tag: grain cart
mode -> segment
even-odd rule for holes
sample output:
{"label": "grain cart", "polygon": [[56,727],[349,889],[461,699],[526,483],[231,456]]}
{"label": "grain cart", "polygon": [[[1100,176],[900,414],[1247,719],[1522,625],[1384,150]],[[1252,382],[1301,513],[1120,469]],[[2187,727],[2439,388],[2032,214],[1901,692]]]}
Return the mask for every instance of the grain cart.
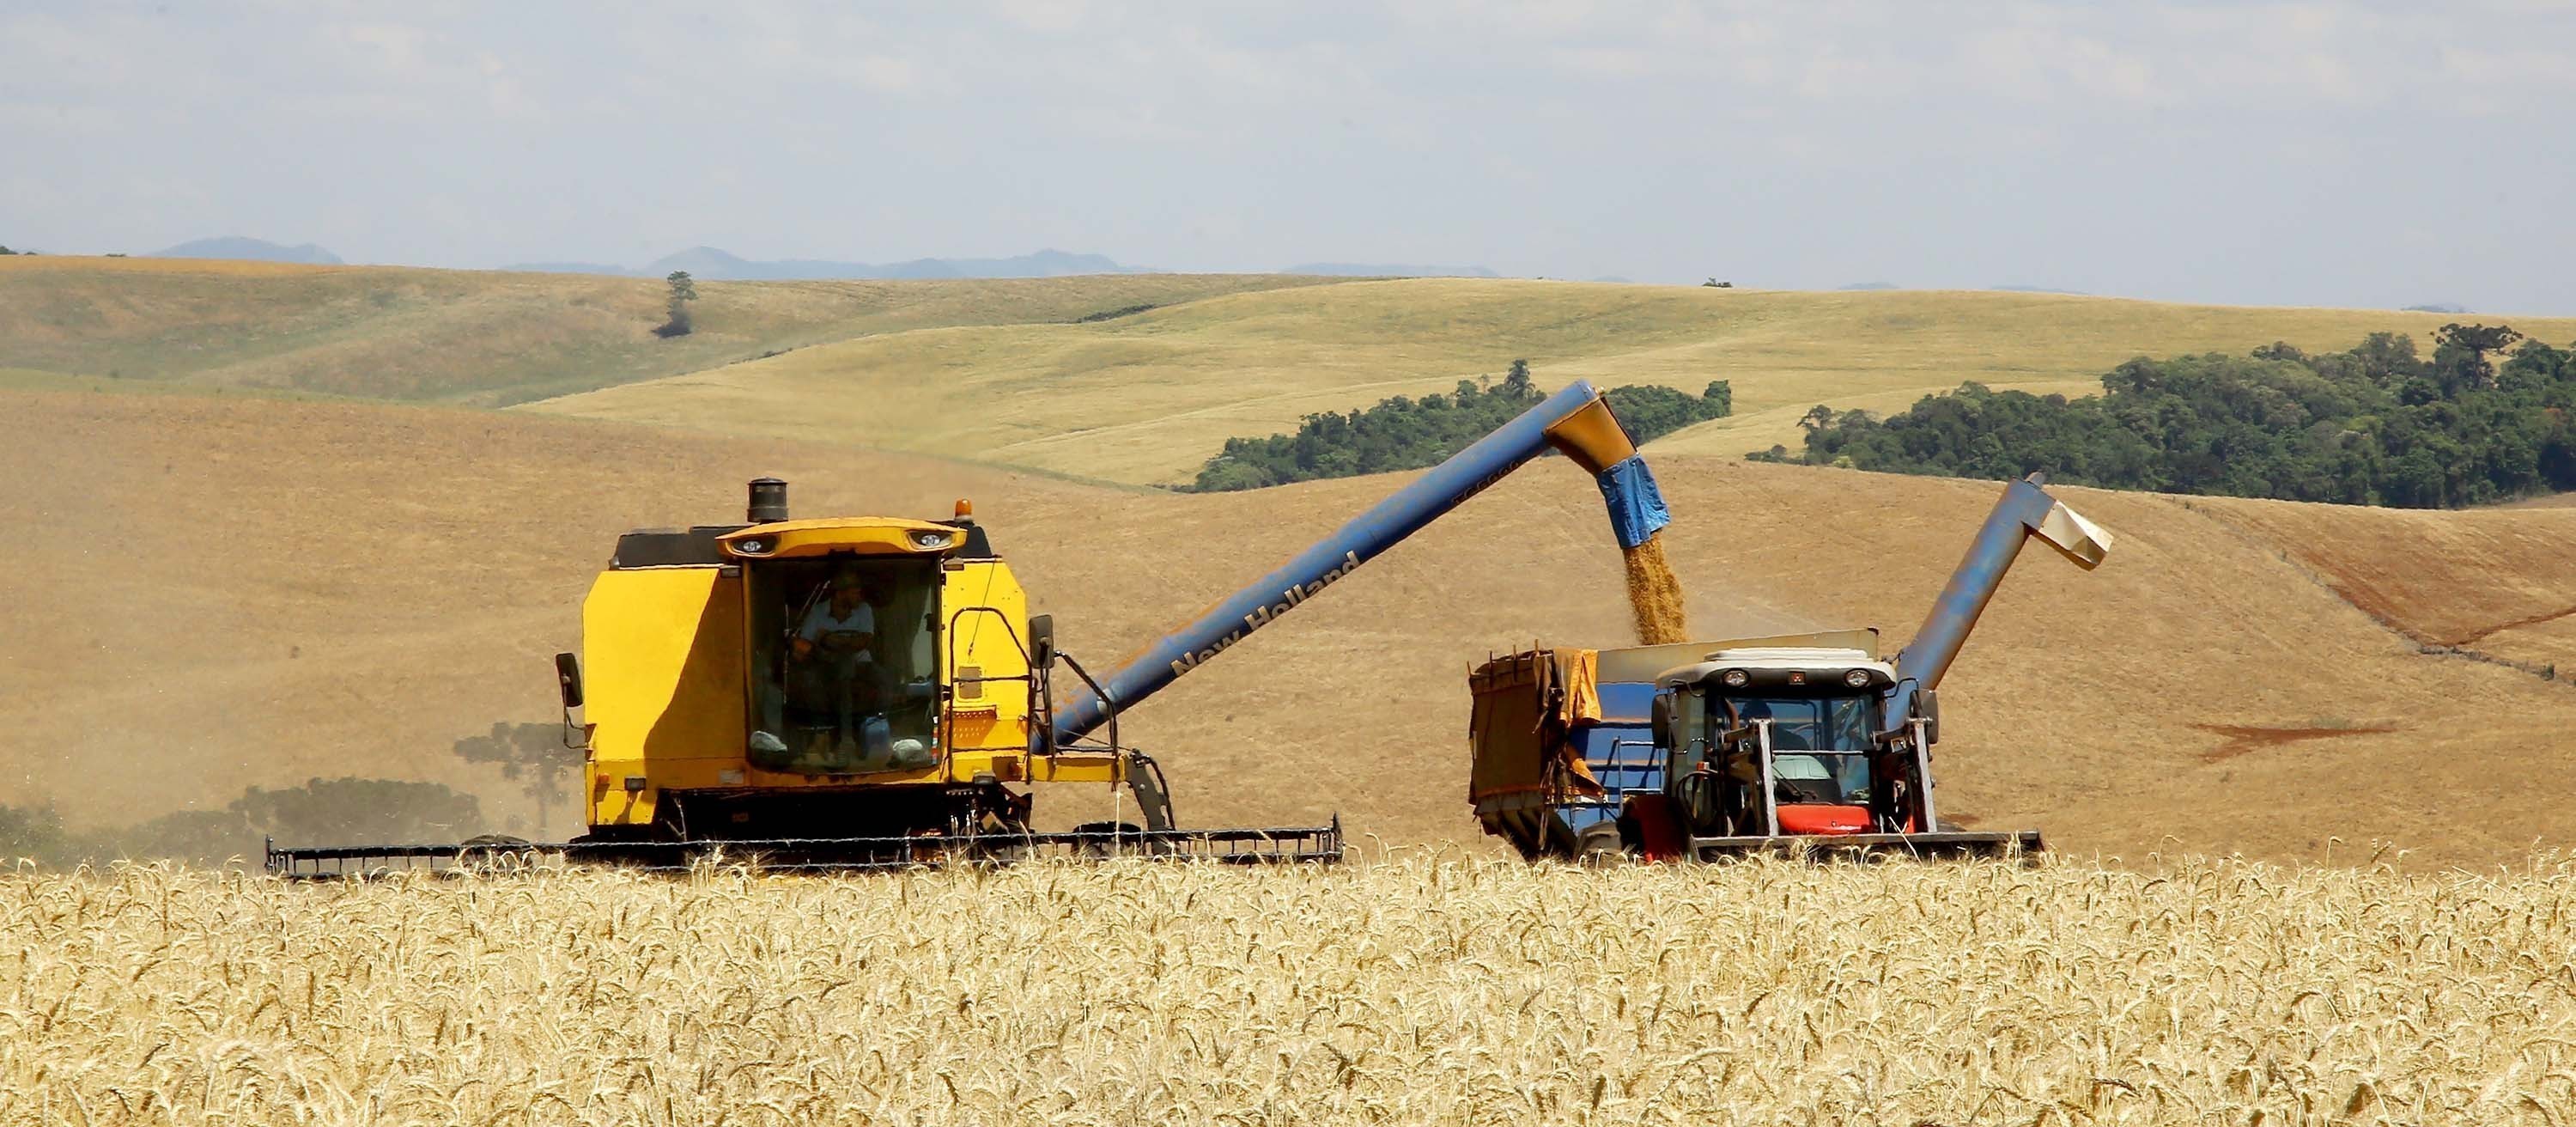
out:
{"label": "grain cart", "polygon": [[[583,605],[583,653],[557,656],[568,744],[583,751],[588,833],[566,844],[491,838],[456,844],[268,848],[268,868],[294,876],[330,876],[541,852],[648,867],[682,866],[718,846],[783,867],[854,868],[937,860],[1125,853],[1238,861],[1337,861],[1344,850],[1340,826],[1181,830],[1156,761],[1119,739],[1119,715],[1350,575],[1353,570],[1551,448],[1595,476],[1623,549],[1641,545],[1668,521],[1654,481],[1598,391],[1579,381],[1438,465],[1319,542],[1099,678],[1054,646],[1051,616],[1033,613],[1014,573],[964,501],[947,520],[865,517],[790,518],[784,481],[754,480],[744,523],[625,533]],[[1045,834],[1031,830],[1034,782],[1100,783],[1133,800],[1137,818]],[[827,635],[848,638],[837,655]]]}
{"label": "grain cart", "polygon": [[1931,764],[1941,733],[1937,686],[2025,542],[2036,536],[2088,570],[2100,563],[2112,537],[2049,495],[2038,474],[2008,486],[1912,642],[1893,657],[1881,658],[1877,630],[1867,629],[1605,650],[1535,649],[1490,660],[1473,671],[1471,803],[1482,826],[1532,859],[1628,854],[1650,859],[1702,859],[1797,844],[1867,852],[1989,854],[2043,849],[2039,831],[1975,832],[1940,820]]}

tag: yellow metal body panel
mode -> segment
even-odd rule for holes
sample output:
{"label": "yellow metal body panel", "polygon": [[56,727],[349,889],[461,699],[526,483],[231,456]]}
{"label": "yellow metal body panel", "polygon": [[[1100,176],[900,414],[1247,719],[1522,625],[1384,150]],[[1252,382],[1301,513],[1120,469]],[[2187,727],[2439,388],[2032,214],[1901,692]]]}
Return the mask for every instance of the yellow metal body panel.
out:
{"label": "yellow metal body panel", "polygon": [[722,769],[742,766],[746,714],[742,584],[739,575],[712,566],[605,571],[599,576],[583,606],[587,720],[593,729],[586,781],[593,825],[649,824],[657,792],[664,788],[714,784]]}
{"label": "yellow metal body panel", "polygon": [[1551,445],[1568,456],[1587,472],[1597,475],[1609,467],[1635,455],[1635,448],[1609,408],[1606,399],[1596,397],[1585,407],[1545,429]]}
{"label": "yellow metal body panel", "polygon": [[[717,537],[730,555],[747,560],[815,557],[842,551],[864,555],[928,555],[950,550],[963,541],[963,534],[952,526],[895,518],[850,518],[777,522],[749,527]],[[935,538],[925,543],[920,537]]]}
{"label": "yellow metal body panel", "polygon": [[[634,826],[652,823],[658,795],[668,790],[781,791],[823,788],[942,787],[988,776],[996,782],[1121,782],[1125,772],[1118,756],[1098,753],[1032,754],[1033,714],[1027,657],[1028,613],[1025,591],[999,559],[943,560],[933,656],[942,693],[934,762],[925,768],[820,776],[762,769],[745,756],[753,688],[748,590],[742,567],[758,568],[760,556],[739,565],[611,570],[600,575],[584,605],[585,678],[593,742],[585,777],[593,827]],[[865,552],[863,545],[907,538],[915,526],[955,532],[946,526],[897,521],[806,521],[757,526],[721,538],[798,544],[800,555],[821,554],[824,545]]]}

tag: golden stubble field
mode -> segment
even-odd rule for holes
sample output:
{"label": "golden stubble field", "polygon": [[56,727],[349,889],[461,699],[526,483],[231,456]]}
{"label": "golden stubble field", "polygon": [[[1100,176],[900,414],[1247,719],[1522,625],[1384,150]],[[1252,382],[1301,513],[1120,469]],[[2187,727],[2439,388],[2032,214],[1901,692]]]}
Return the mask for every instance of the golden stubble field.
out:
{"label": "golden stubble field", "polygon": [[2483,876],[2185,860],[2138,872],[2067,863],[1841,866],[1762,862],[1685,869],[1531,867],[1434,850],[1340,870],[1251,871],[1140,863],[775,879],[719,868],[676,879],[589,872],[304,887],[233,873],[142,868],[0,879],[0,1122],[38,1123],[905,1124],[1362,1123],[2559,1124],[2576,1101],[2576,866],[2556,856]]}

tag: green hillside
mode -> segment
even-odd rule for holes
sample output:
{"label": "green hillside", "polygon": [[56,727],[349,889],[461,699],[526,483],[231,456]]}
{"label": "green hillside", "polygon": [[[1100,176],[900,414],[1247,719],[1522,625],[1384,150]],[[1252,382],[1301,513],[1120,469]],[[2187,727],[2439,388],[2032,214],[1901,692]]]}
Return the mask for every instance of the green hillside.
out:
{"label": "green hillside", "polygon": [[[1390,396],[1448,392],[1460,378],[1499,374],[1512,359],[1526,357],[1546,387],[1580,377],[1606,384],[1663,383],[1695,394],[1714,378],[1732,382],[1735,415],[1661,439],[1655,450],[1733,455],[1797,439],[1796,419],[1815,403],[1889,411],[1971,379],[1999,388],[2091,394],[2106,370],[2134,355],[2246,350],[2281,339],[2314,350],[2346,347],[2372,330],[2429,334],[2448,317],[2362,310],[2214,307],[2026,293],[1897,291],[1815,293],[1502,280],[1412,279],[1239,293],[1098,323],[960,327],[887,334],[529,405],[526,409],[726,432],[847,441],[1139,483],[1185,482],[1229,438],[1292,431],[1308,412],[1357,408]],[[2517,327],[2553,339],[2576,338],[2576,319],[2514,319]]]}

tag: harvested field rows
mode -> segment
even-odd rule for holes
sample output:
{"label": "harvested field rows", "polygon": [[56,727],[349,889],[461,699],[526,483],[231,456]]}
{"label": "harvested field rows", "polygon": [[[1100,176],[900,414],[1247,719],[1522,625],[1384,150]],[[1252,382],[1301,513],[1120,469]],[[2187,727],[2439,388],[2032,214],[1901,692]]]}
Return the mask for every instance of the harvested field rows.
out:
{"label": "harvested field rows", "polygon": [[2494,878],[2188,860],[2146,873],[2072,864],[1832,867],[1763,861],[1704,870],[1534,868],[1437,851],[1339,871],[1250,872],[1130,865],[786,880],[721,869],[669,881],[598,872],[310,888],[235,874],[148,869],[0,879],[0,1122],[620,1123],[2096,1123],[2551,1122],[2576,1102],[2576,862],[2554,857]]}

